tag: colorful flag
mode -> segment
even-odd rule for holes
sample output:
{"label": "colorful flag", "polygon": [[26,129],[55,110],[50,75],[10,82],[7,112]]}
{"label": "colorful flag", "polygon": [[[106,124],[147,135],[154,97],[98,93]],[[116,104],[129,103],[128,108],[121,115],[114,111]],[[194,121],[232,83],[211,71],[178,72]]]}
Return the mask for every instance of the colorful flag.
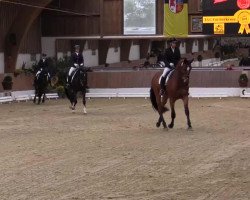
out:
{"label": "colorful flag", "polygon": [[188,0],[165,0],[164,11],[165,11],[164,16],[164,34],[165,36],[176,37],[186,37],[188,34]]}

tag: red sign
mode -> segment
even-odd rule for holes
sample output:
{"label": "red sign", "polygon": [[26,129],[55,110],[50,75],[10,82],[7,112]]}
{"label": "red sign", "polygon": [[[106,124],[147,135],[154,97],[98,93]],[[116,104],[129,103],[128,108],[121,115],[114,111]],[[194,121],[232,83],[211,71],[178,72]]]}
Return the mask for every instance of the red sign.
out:
{"label": "red sign", "polygon": [[214,4],[224,2],[228,1],[226,0],[214,0]]}
{"label": "red sign", "polygon": [[[241,9],[248,9],[250,6],[250,0],[237,0],[237,6]],[[226,2],[229,0],[214,0],[214,4]]]}
{"label": "red sign", "polygon": [[248,9],[250,6],[250,0],[237,0],[237,4],[240,9]]}

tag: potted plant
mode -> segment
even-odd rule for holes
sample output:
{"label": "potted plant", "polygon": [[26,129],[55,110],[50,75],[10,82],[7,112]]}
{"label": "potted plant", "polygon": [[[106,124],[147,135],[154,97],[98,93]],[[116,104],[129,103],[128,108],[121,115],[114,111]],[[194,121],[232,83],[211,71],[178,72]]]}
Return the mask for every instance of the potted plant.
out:
{"label": "potted plant", "polygon": [[12,77],[10,75],[6,75],[8,76],[5,76],[2,82],[3,89],[6,90],[11,90],[12,88],[13,82],[12,81]]}
{"label": "potted plant", "polygon": [[58,85],[60,86],[56,87],[56,92],[57,90],[58,95],[60,98],[64,98],[65,97],[65,93],[64,88],[62,85]]}
{"label": "potted plant", "polygon": [[24,72],[24,70],[22,69],[16,69],[14,72],[14,77],[16,77]]}
{"label": "potted plant", "polygon": [[240,87],[247,87],[248,83],[248,78],[246,74],[241,74],[239,77],[238,82]]}

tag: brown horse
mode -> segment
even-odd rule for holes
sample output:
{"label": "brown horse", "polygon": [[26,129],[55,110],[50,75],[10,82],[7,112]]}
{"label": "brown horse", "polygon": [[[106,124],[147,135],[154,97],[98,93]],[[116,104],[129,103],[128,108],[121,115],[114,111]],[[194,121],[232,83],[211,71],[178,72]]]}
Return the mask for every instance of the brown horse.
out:
{"label": "brown horse", "polygon": [[162,123],[164,128],[168,128],[167,127],[165,120],[163,116],[163,113],[169,110],[165,105],[167,102],[168,98],[170,99],[171,115],[172,120],[170,124],[168,125],[169,129],[174,127],[174,120],[176,116],[175,109],[175,104],[176,100],[181,99],[183,100],[185,111],[187,118],[188,129],[192,129],[191,123],[189,115],[188,99],[189,91],[189,77],[191,70],[192,69],[191,64],[194,60],[181,59],[178,63],[175,69],[171,75],[166,87],[166,91],[168,91],[162,96],[160,96],[160,88],[159,79],[162,73],[158,72],[153,78],[151,84],[150,97],[153,108],[158,111],[158,112],[160,116],[158,121],[155,126],[160,127],[161,123]]}

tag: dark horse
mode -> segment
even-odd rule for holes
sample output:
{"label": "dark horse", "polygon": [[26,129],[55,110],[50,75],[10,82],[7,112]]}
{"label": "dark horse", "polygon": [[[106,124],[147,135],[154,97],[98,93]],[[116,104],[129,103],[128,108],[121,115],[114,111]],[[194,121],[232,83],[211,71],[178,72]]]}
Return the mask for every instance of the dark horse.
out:
{"label": "dark horse", "polygon": [[151,83],[150,98],[154,109],[157,110],[160,116],[158,121],[155,126],[160,127],[161,123],[162,123],[164,128],[168,128],[167,127],[163,114],[164,112],[168,111],[168,108],[164,106],[167,102],[168,98],[170,99],[171,115],[172,120],[170,124],[168,125],[169,129],[174,127],[174,120],[176,116],[175,109],[175,104],[176,100],[181,99],[183,100],[185,111],[187,118],[188,129],[192,129],[191,123],[189,115],[188,99],[189,91],[189,77],[191,70],[192,69],[191,64],[193,60],[181,59],[178,63],[176,67],[176,68],[171,75],[166,87],[166,94],[161,97],[160,94],[160,90],[159,79],[162,73],[158,72],[153,78]]}
{"label": "dark horse", "polygon": [[35,91],[35,95],[33,101],[35,104],[36,102],[36,97],[38,97],[38,104],[40,104],[41,102],[41,98],[43,95],[42,103],[44,103],[45,101],[45,93],[49,84],[50,80],[49,82],[49,74],[46,70],[42,70],[39,74],[39,75],[36,76],[34,82]]}
{"label": "dark horse", "polygon": [[87,72],[90,71],[88,68],[84,67],[79,67],[73,73],[71,82],[69,86],[65,86],[65,93],[68,99],[70,100],[71,104],[70,108],[73,112],[75,109],[75,107],[77,103],[77,94],[78,92],[82,92],[83,100],[83,104],[84,108],[83,109],[85,115],[87,113],[86,108],[86,98],[87,76]]}

